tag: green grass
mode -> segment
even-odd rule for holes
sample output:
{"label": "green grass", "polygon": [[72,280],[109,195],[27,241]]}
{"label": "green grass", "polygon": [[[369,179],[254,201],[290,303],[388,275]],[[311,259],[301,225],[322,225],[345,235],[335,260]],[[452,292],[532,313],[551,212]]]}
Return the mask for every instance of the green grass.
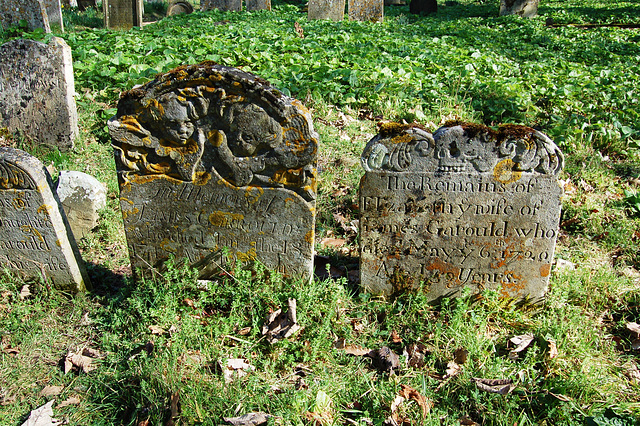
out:
{"label": "green grass", "polygon": [[[102,30],[97,12],[65,12],[65,38],[72,48],[81,134],[75,152],[48,151],[21,137],[16,145],[59,169],[86,171],[107,184],[109,198],[96,231],[79,242],[95,287],[93,292],[73,297],[31,282],[32,297],[20,300],[23,282],[4,275],[0,281],[0,424],[21,425],[30,411],[54,397],[58,403],[77,396],[80,402],[53,411],[75,425],[167,423],[173,394],[179,393],[181,424],[221,424],[223,418],[260,410],[276,416],[269,424],[312,424],[305,416],[326,393],[332,404],[327,417],[335,424],[380,425],[391,415],[391,406],[402,385],[411,386],[434,404],[424,421],[416,402],[405,402],[398,411],[411,424],[459,425],[464,417],[485,425],[636,425],[640,416],[639,353],[625,324],[640,321],[640,218],[636,208],[640,173],[638,103],[640,41],[636,30],[615,28],[546,27],[547,17],[560,24],[640,23],[640,4],[628,1],[544,1],[538,18],[497,17],[498,2],[465,0],[453,5],[440,4],[438,15],[420,18],[408,14],[408,7],[391,7],[383,24],[308,21],[299,4],[276,3],[272,13],[203,13],[167,18],[155,24],[126,32]],[[357,239],[338,222],[358,219],[357,186],[362,173],[358,157],[381,119],[417,121],[433,131],[447,119],[475,120],[490,124],[513,122],[537,126],[556,140],[566,154],[562,226],[556,256],[574,262],[576,270],[553,272],[547,299],[540,305],[519,304],[490,292],[429,305],[421,292],[384,300],[364,294],[344,280],[306,283],[288,280],[258,267],[254,274],[232,265],[206,287],[178,262],[160,277],[136,283],[129,278],[126,244],[118,206],[116,176],[105,121],[113,114],[119,92],[179,65],[210,59],[256,73],[310,106],[321,141],[319,157],[318,237],[344,237],[351,252],[316,246],[335,263],[354,267]],[[293,338],[270,345],[259,332],[269,312],[286,305],[288,297],[297,299],[300,330]],[[400,355],[400,367],[392,374],[375,370],[369,358],[351,355],[333,347],[337,339],[374,350],[387,346]],[[99,350],[105,357],[94,360],[95,371],[62,373],[59,363],[69,351],[80,353],[85,347]],[[243,358],[256,370],[227,384],[219,366],[231,358]],[[512,379],[514,389],[507,395],[486,393],[470,379]],[[516,360],[509,359],[510,337],[532,333],[535,340]],[[441,380],[459,347],[469,352],[460,374]],[[425,345],[424,367],[412,367],[403,351],[413,344]],[[39,394],[46,385],[65,386],[59,396],[44,397]],[[295,21],[303,27],[305,38],[296,36]],[[4,31],[2,41],[16,32]]]}

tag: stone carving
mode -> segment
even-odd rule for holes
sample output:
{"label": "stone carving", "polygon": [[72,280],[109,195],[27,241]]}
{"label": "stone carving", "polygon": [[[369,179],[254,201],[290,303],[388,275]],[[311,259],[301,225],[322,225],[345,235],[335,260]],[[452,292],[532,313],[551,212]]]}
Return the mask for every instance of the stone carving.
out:
{"label": "stone carving", "polygon": [[166,16],[171,16],[183,14],[188,14],[193,13],[193,7],[188,1],[184,0],[174,0],[169,4],[167,11]]}
{"label": "stone carving", "polygon": [[342,21],[344,18],[345,4],[345,0],[310,0],[308,6],[308,19],[311,20],[326,19],[336,21]]}
{"label": "stone carving", "polygon": [[366,172],[360,184],[361,283],[372,292],[390,294],[423,285],[432,298],[459,294],[463,287],[471,287],[472,291],[496,289],[506,296],[541,298],[546,290],[559,222],[561,189],[556,178],[563,167],[563,154],[545,134],[524,126],[504,125],[496,131],[480,125],[452,122],[439,129],[432,135],[419,127],[391,123],[382,126],[379,134],[370,141],[363,151],[361,162]]}
{"label": "stone carving", "polygon": [[242,11],[242,0],[200,0],[201,10],[206,11],[217,9],[221,11]]}
{"label": "stone carving", "polygon": [[379,22],[383,22],[384,10],[384,0],[348,0],[348,8],[349,20]]}
{"label": "stone carving", "polygon": [[143,15],[144,9],[143,0],[103,0],[103,7],[105,27],[112,29],[119,29],[128,30],[135,26],[137,27],[141,27],[143,22]]}
{"label": "stone carving", "polygon": [[266,82],[252,75],[233,68],[205,63],[178,68],[158,77],[152,82],[124,93],[118,105],[118,113],[109,123],[120,181],[121,203],[133,267],[156,266],[173,254],[196,263],[217,250],[229,246],[239,259],[257,259],[273,268],[279,268],[289,274],[310,276],[315,212],[317,137],[306,109],[297,101],[286,97]]}
{"label": "stone carving", "polygon": [[25,20],[30,30],[38,28],[42,28],[47,32],[51,32],[46,5],[44,0],[2,0],[0,3],[0,23],[4,29],[10,26],[18,26],[21,20]]}
{"label": "stone carving", "polygon": [[62,150],[73,149],[73,143],[78,133],[77,117],[71,53],[71,49],[61,38],[53,37],[48,44],[30,40],[15,39],[0,46],[0,125],[6,127],[11,131],[21,130],[39,143],[55,146]]}
{"label": "stone carving", "polygon": [[9,270],[25,278],[43,278],[53,283],[55,287],[72,292],[82,291],[91,286],[72,235],[68,231],[65,217],[51,190],[51,180],[40,161],[24,152],[16,149],[3,147],[0,151],[0,248],[0,266]]}

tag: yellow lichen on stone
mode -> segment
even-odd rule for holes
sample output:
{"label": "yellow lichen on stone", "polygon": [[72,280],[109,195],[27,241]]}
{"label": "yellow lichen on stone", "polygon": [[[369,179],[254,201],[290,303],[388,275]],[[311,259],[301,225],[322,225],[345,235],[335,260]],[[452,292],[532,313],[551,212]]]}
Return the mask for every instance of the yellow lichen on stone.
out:
{"label": "yellow lichen on stone", "polygon": [[211,174],[207,172],[202,171],[199,171],[195,172],[195,175],[193,183],[195,185],[201,186],[207,184],[208,182],[211,178]]}
{"label": "yellow lichen on stone", "polygon": [[220,211],[216,211],[209,215],[209,221],[213,226],[222,227],[227,227],[231,225],[235,221],[243,221],[244,217],[242,214],[225,212]]}
{"label": "yellow lichen on stone", "polygon": [[223,144],[224,139],[223,135],[216,129],[214,129],[209,132],[208,133],[207,138],[210,143],[215,147],[219,147]]}
{"label": "yellow lichen on stone", "polygon": [[259,198],[264,194],[264,190],[262,187],[255,185],[248,185],[244,195],[247,200],[249,204],[253,204],[258,201]]}
{"label": "yellow lichen on stone", "polygon": [[313,228],[306,233],[304,238],[307,243],[312,244],[314,243],[314,239],[315,237]]}
{"label": "yellow lichen on stone", "polygon": [[493,173],[494,179],[504,184],[509,184],[515,182],[521,178],[522,172],[514,170],[515,163],[510,159],[506,159],[499,162],[494,168]]}
{"label": "yellow lichen on stone", "polygon": [[255,248],[250,248],[246,253],[240,252],[241,251],[236,252],[237,259],[242,262],[246,262],[255,261],[257,258],[257,254]]}

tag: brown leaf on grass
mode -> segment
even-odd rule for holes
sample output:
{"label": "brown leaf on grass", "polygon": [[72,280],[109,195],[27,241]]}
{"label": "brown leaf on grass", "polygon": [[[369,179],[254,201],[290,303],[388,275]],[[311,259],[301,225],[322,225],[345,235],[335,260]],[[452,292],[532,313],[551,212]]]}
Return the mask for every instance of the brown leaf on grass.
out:
{"label": "brown leaf on grass", "polygon": [[296,311],[297,305],[296,299],[288,299],[288,310],[283,313],[281,308],[270,314],[263,326],[262,331],[262,335],[266,336],[267,341],[272,344],[278,341],[292,336],[301,329],[297,322],[297,315]]}
{"label": "brown leaf on grass", "polygon": [[151,332],[151,334],[156,335],[162,335],[166,333],[166,330],[163,328],[155,325],[151,325],[147,327]]}
{"label": "brown leaf on grass", "polygon": [[296,33],[299,38],[303,39],[304,37],[304,33],[303,29],[298,22],[295,22],[294,24],[294,28]]}
{"label": "brown leaf on grass", "polygon": [[29,418],[21,426],[55,426],[61,424],[61,422],[53,418],[53,413],[52,406],[55,401],[56,400],[52,400],[47,403],[30,412]]}
{"label": "brown leaf on grass", "polygon": [[7,348],[2,351],[11,356],[15,356],[19,353],[19,349],[10,347]]}
{"label": "brown leaf on grass", "polygon": [[334,346],[336,349],[343,350],[348,354],[358,356],[364,356],[368,355],[371,351],[370,349],[357,345],[347,345],[344,338],[340,338],[334,342]]}
{"label": "brown leaf on grass", "polygon": [[147,420],[143,420],[138,423],[137,426],[151,426],[151,424],[149,420],[150,419],[145,419]]}
{"label": "brown leaf on grass", "polygon": [[59,404],[56,408],[59,409],[67,406],[76,405],[80,404],[81,402],[80,398],[76,396],[71,396],[64,401]]}
{"label": "brown leaf on grass", "polygon": [[390,408],[391,416],[386,419],[384,423],[385,425],[396,426],[400,425],[404,423],[406,419],[402,418],[398,410],[400,406],[404,403],[405,399],[402,395],[397,395],[394,399],[392,403]]}
{"label": "brown leaf on grass", "polygon": [[63,364],[63,371],[65,375],[70,371],[74,370],[81,371],[85,373],[88,373],[96,368],[96,367],[92,365],[93,358],[88,357],[80,354],[76,354],[70,351],[64,359]]}
{"label": "brown leaf on grass", "polygon": [[238,417],[223,417],[224,421],[234,426],[262,426],[268,424],[268,419],[272,416],[263,412],[251,412]]}
{"label": "brown leaf on grass", "polygon": [[547,339],[548,345],[548,349],[547,356],[549,360],[556,358],[558,355],[558,351],[557,346],[555,341],[551,339],[549,339],[548,341]]}
{"label": "brown leaf on grass", "polygon": [[462,372],[462,365],[459,364],[454,361],[448,361],[447,366],[446,373],[444,377],[445,380],[454,377],[458,375]]}
{"label": "brown leaf on grass", "polygon": [[427,400],[424,396],[414,389],[406,385],[402,384],[400,386],[401,388],[399,394],[401,396],[407,400],[413,400],[421,407],[423,419],[426,417],[430,410],[434,406],[432,402]]}
{"label": "brown leaf on grass", "polygon": [[412,344],[406,347],[405,352],[406,350],[405,356],[407,357],[409,366],[419,369],[424,367],[425,363],[425,356],[427,352],[427,349],[425,345],[421,343],[415,343],[417,344]]}
{"label": "brown leaf on grass", "polygon": [[237,378],[241,378],[245,376],[250,372],[255,370],[255,367],[249,364],[243,359],[227,359],[225,363],[220,365],[226,383],[231,383]]}
{"label": "brown leaf on grass", "polygon": [[509,359],[515,360],[518,359],[518,354],[526,349],[531,344],[534,339],[534,335],[530,333],[526,334],[512,337],[509,341],[513,344],[517,346],[509,352]]}
{"label": "brown leaf on grass", "polygon": [[638,383],[639,380],[640,382],[640,369],[639,369],[637,364],[633,361],[629,361],[622,366],[623,370],[622,373],[634,383]]}
{"label": "brown leaf on grass", "polygon": [[20,300],[24,300],[28,297],[32,295],[32,294],[30,291],[29,285],[27,285],[25,284],[21,289],[19,296]]}
{"label": "brown leaf on grass", "polygon": [[326,247],[339,248],[345,245],[347,241],[345,240],[346,239],[326,237],[328,238],[323,238],[320,242],[320,246]]}
{"label": "brown leaf on grass", "polygon": [[552,393],[552,392],[547,391],[548,394],[559,400],[564,402],[568,402],[573,400],[572,398],[565,395]]}
{"label": "brown leaf on grass", "polygon": [[251,331],[251,327],[245,327],[241,329],[240,329],[237,333],[242,336],[244,336],[250,333]]}
{"label": "brown leaf on grass", "polygon": [[91,348],[84,348],[82,351],[82,355],[93,358],[101,359],[105,357],[105,355],[98,350]]}
{"label": "brown leaf on grass", "polygon": [[459,419],[460,423],[461,426],[480,426],[480,424],[474,421],[468,417],[463,417]]}
{"label": "brown leaf on grass", "polygon": [[384,346],[378,350],[374,350],[369,353],[368,356],[371,357],[374,368],[382,372],[386,372],[393,373],[395,368],[396,370],[399,366],[399,356],[393,352],[390,348]]}
{"label": "brown leaf on grass", "polygon": [[626,328],[630,331],[637,334],[638,337],[640,337],[640,325],[634,322],[630,322],[626,324]]}
{"label": "brown leaf on grass", "polygon": [[45,397],[56,396],[60,394],[63,390],[65,386],[45,386],[40,393],[41,396]]}
{"label": "brown leaf on grass", "polygon": [[392,330],[391,335],[391,339],[392,343],[402,343],[403,340],[397,332],[396,330]]}
{"label": "brown leaf on grass", "polygon": [[179,397],[179,391],[177,391],[171,395],[170,400],[170,404],[169,417],[165,423],[165,426],[172,426],[176,425],[179,418],[180,413],[181,409],[181,405]]}
{"label": "brown leaf on grass", "polygon": [[468,350],[465,350],[467,349],[461,347],[461,348],[456,349],[454,352],[454,362],[457,364],[461,365],[465,363],[467,359],[468,354]]}
{"label": "brown leaf on grass", "polygon": [[477,388],[490,393],[494,393],[498,394],[505,395],[509,393],[513,390],[512,380],[508,379],[494,379],[472,378],[475,383]]}
{"label": "brown leaf on grass", "polygon": [[183,305],[189,307],[193,309],[195,309],[195,303],[192,299],[188,298],[185,298],[182,302]]}

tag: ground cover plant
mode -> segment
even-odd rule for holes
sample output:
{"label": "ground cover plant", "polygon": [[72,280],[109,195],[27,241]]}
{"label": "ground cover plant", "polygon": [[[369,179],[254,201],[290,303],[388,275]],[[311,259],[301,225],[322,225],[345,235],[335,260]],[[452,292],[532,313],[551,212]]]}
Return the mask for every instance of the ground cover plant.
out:
{"label": "ground cover plant", "polygon": [[[75,153],[61,153],[40,148],[32,141],[2,133],[2,140],[35,154],[54,170],[82,170],[107,183],[110,197],[97,230],[79,242],[96,288],[91,293],[71,297],[37,282],[24,283],[5,274],[0,281],[0,424],[21,425],[32,410],[55,398],[54,415],[73,424],[222,424],[224,419],[258,411],[270,414],[269,424],[356,424],[635,425],[640,415],[640,316],[640,164],[639,149],[640,34],[632,26],[640,24],[640,5],[631,1],[542,1],[537,18],[497,17],[497,1],[463,0],[440,4],[438,15],[423,17],[409,15],[407,6],[389,8],[384,23],[307,21],[301,4],[276,3],[273,12],[245,13],[202,12],[169,18],[128,32],[103,30],[96,11],[65,10],[65,39],[72,48],[81,134]],[[309,106],[321,137],[317,251],[327,259],[332,277],[307,283],[291,281],[258,266],[252,273],[230,263],[213,282],[200,283],[179,259],[152,280],[136,282],[130,279],[113,160],[104,122],[112,115],[120,92],[179,65],[210,60],[256,73]],[[567,166],[561,178],[566,193],[556,258],[571,262],[574,268],[555,266],[548,298],[539,306],[500,298],[492,291],[430,305],[420,291],[384,300],[360,292],[349,272],[357,269],[357,184],[362,174],[358,156],[381,120],[415,121],[432,130],[452,118],[494,126],[505,121],[537,127],[551,136],[567,155]],[[292,337],[269,343],[261,330],[270,313],[287,306],[295,298],[300,329]],[[2,40],[20,33],[20,29],[2,32]],[[40,31],[25,36],[46,39]]]}

